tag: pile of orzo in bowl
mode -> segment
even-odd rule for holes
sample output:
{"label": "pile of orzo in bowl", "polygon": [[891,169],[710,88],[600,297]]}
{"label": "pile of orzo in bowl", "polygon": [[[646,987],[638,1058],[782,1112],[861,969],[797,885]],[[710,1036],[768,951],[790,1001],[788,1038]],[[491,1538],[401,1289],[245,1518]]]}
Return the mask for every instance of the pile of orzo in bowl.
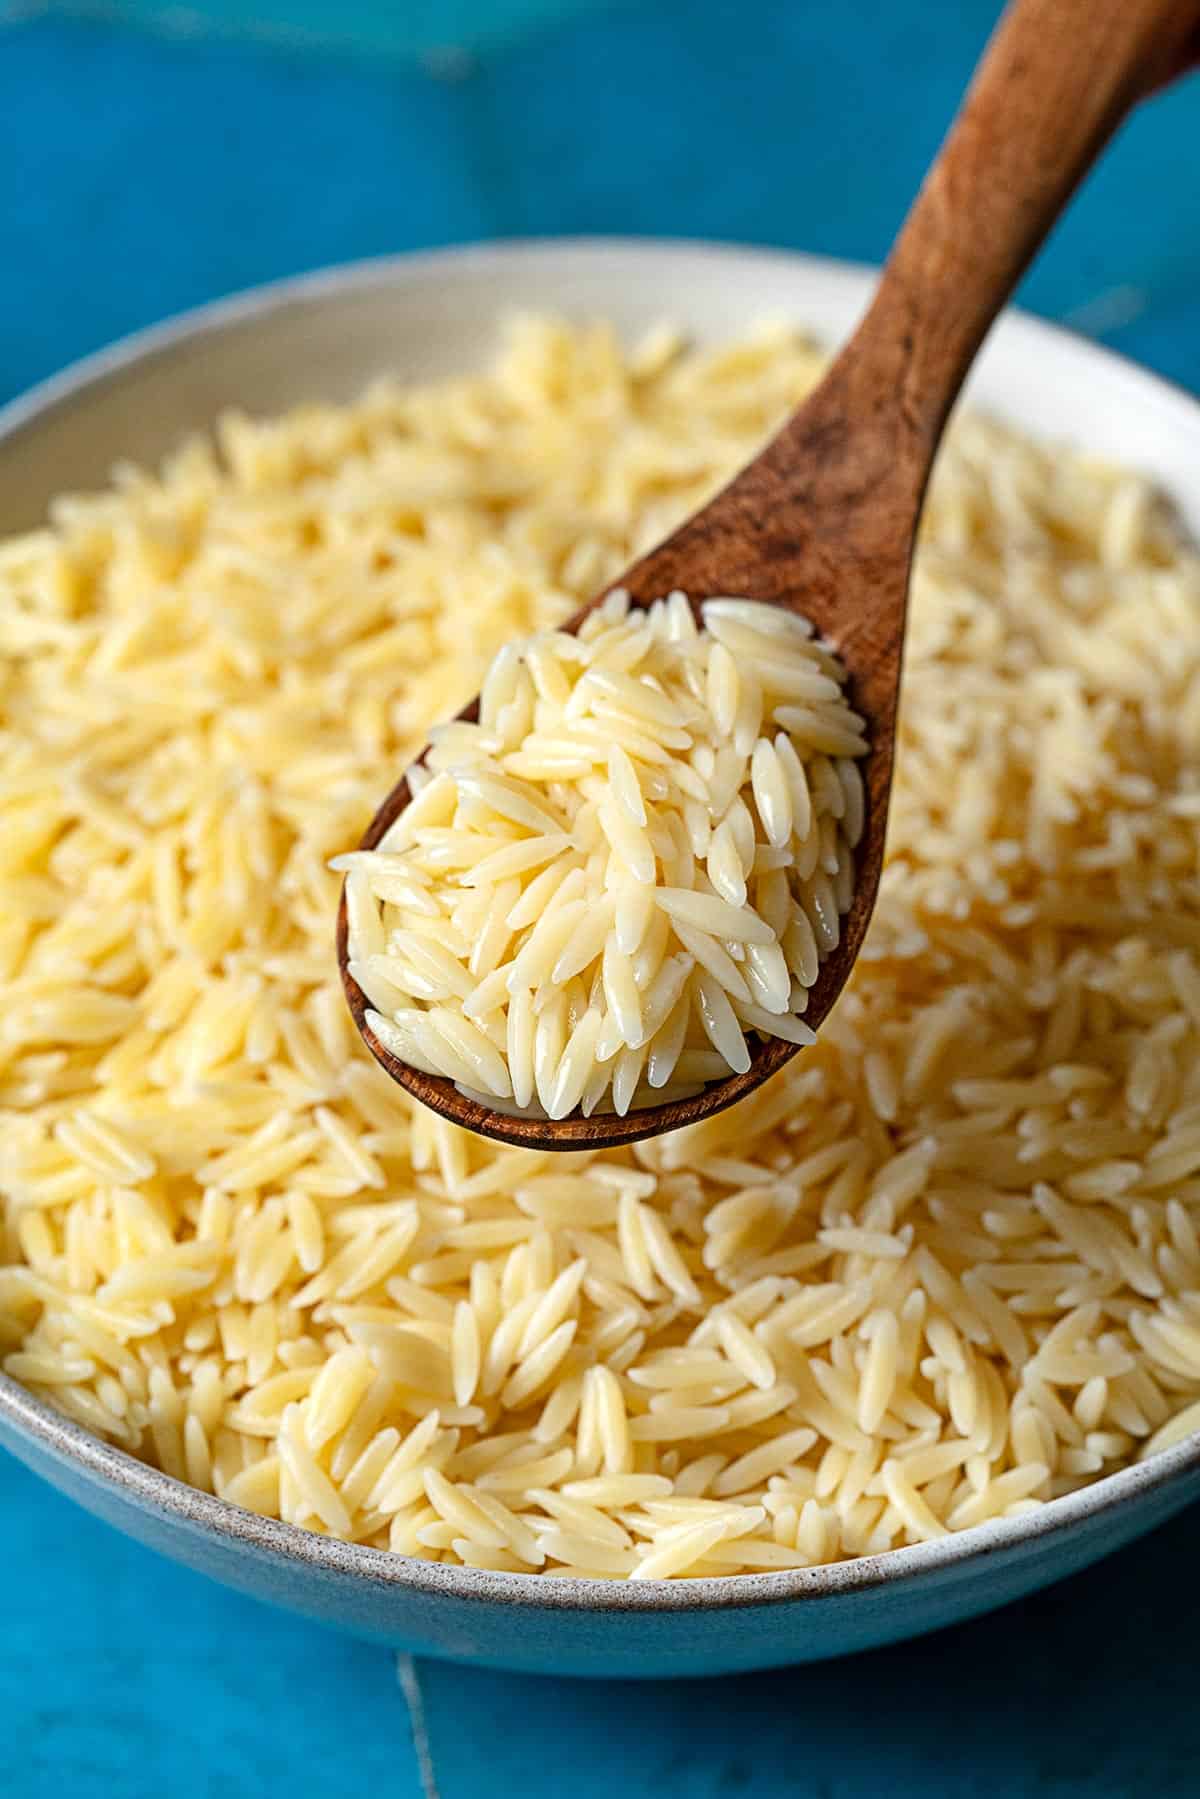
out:
{"label": "pile of orzo in bowl", "polygon": [[192,1484],[316,1532],[469,1566],[615,1579],[797,1568],[888,1549],[1038,1506],[1178,1439],[1200,1422],[1200,653],[1200,566],[1142,480],[966,415],[953,430],[932,486],[916,573],[888,866],[866,952],[818,1042],[757,1095],[692,1130],[625,1150],[565,1156],[496,1148],[413,1106],[366,1057],[345,1010],[333,961],[334,855],[356,842],[385,782],[472,693],[502,643],[562,620],[730,474],[816,379],[818,358],[798,335],[779,329],[717,351],[691,351],[663,332],[626,352],[608,329],[520,323],[491,371],[418,388],[381,383],[354,405],[223,421],[214,444],[191,442],[156,475],[122,469],[108,493],[59,502],[48,529],[1,546],[0,1075],[0,1343],[5,1371],[89,1429]]}

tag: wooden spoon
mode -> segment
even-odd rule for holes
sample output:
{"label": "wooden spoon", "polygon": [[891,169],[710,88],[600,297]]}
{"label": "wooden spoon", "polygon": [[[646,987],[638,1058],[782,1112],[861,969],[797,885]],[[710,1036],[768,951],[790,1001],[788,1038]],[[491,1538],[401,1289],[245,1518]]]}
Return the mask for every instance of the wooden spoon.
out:
{"label": "wooden spoon", "polygon": [[[897,239],[868,312],[814,393],[761,453],[716,498],[616,581],[640,607],[677,588],[697,604],[709,594],[739,594],[800,611],[836,647],[849,672],[850,699],[867,720],[870,748],[864,767],[868,819],[858,854],[855,892],[838,947],[822,964],[804,1019],[818,1027],[842,990],[863,940],[875,901],[883,858],[910,569],[927,477],[951,407],[990,325],[1085,172],[1134,103],[1186,64],[1200,18],[1199,0],[1014,0],[998,27],[950,133]],[[690,1098],[618,1116],[609,1112],[551,1122],[496,1113],[463,1097],[451,1082],[404,1065],[377,1041],[366,1022],[367,1001],[347,969],[347,921],[344,897],[337,925],[337,951],[346,995],[359,1030],[377,1061],[415,1098],[463,1127],[516,1145],[564,1151],[622,1144],[704,1119],[748,1094],[797,1052],[779,1038],[753,1043],[751,1066]],[[383,802],[361,843],[372,849],[410,800],[402,779]],[[590,605],[565,627],[576,630]]]}

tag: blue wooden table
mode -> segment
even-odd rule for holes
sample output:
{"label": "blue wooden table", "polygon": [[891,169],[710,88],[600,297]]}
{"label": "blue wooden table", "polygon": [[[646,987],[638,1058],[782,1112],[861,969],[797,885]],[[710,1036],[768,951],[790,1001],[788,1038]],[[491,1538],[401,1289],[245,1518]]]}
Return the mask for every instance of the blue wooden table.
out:
{"label": "blue wooden table", "polygon": [[[495,235],[602,231],[733,237],[869,259],[880,256],[991,23],[991,0],[740,0],[657,0],[641,7],[590,0],[348,0],[203,0],[183,36],[149,30],[167,9],[150,0],[129,0],[101,25],[42,15],[0,31],[0,400],[118,334],[216,294],[310,266],[404,248]],[[805,1799],[1195,1796],[1200,1790],[1200,1658],[1192,1619],[1200,1599],[1194,1516],[1023,1607],[924,1641],[845,1662],[707,1685],[542,1682],[422,1663],[418,1668],[228,1594],[114,1536],[7,1461],[0,1461],[0,1792],[4,1799],[253,1799],[420,1795],[431,1770],[442,1799],[523,1791],[527,1799],[805,1795]],[[1031,275],[1022,297],[1200,390],[1200,81],[1163,99],[1132,124]],[[248,11],[266,35],[248,42]]]}

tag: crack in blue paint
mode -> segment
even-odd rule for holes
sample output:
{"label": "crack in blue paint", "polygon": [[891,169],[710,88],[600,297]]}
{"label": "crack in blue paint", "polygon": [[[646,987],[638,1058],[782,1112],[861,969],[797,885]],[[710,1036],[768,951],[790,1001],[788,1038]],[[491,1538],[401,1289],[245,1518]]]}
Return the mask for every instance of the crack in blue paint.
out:
{"label": "crack in blue paint", "polygon": [[401,1651],[396,1658],[397,1681],[407,1709],[410,1733],[421,1783],[423,1799],[440,1799],[439,1790],[420,1677],[420,1666],[415,1656]]}

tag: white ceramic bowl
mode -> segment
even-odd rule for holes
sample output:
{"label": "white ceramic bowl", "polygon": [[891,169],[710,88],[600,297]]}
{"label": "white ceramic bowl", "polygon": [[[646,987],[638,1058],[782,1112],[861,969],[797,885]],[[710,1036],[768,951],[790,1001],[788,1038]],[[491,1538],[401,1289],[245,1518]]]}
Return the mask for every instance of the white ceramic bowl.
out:
{"label": "white ceramic bowl", "polygon": [[[812,1659],[895,1640],[979,1613],[1076,1571],[1141,1534],[1200,1494],[1200,1436],[1021,1518],[1004,1520],[930,1543],[827,1568],[716,1580],[627,1584],[560,1580],[443,1567],[336,1542],[250,1514],[151,1470],[60,1417],[0,1375],[0,1443],[91,1510],[152,1546],[240,1588],[335,1625],[423,1652],[536,1671],[632,1675],[709,1674]],[[606,317],[631,334],[668,317],[703,340],[733,336],[762,314],[787,314],[835,344],[860,316],[872,286],[871,271],[794,255],[682,243],[585,241],[512,244],[372,263],[271,286],[141,334],[50,381],[0,413],[0,535],[38,523],[53,494],[102,483],[116,459],[152,460],[229,405],[270,413],[305,398],[348,398],[380,371],[427,378],[479,364],[493,342],[496,317],[512,309],[549,308],[577,317]],[[1013,314],[999,324],[972,379],[972,398],[1010,421],[1138,466],[1169,489],[1187,526],[1200,537],[1200,404],[1133,366],[1067,333]]]}

